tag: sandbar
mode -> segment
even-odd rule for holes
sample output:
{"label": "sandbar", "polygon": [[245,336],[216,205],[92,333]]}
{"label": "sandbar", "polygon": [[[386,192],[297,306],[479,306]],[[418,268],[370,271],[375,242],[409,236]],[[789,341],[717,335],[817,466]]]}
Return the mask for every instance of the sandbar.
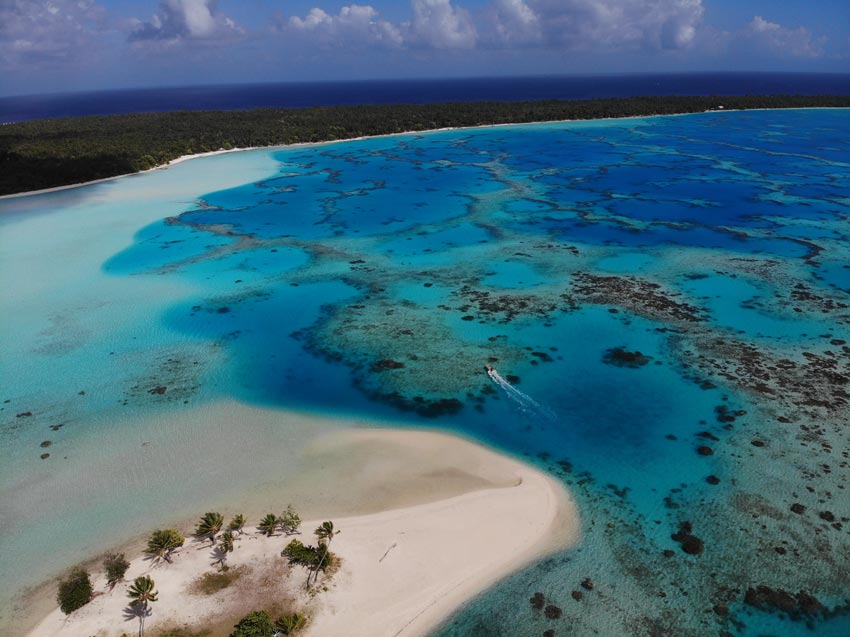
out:
{"label": "sandbar", "polygon": [[[338,571],[326,582],[320,579],[318,595],[304,592],[304,570],[288,566],[280,553],[291,537],[262,537],[250,523],[227,562],[230,571],[242,574],[231,586],[209,596],[198,592],[196,581],[202,574],[217,571],[210,542],[191,539],[175,555],[172,564],[153,564],[142,556],[133,559],[126,580],[148,573],[155,581],[160,597],[145,625],[146,635],[156,635],[159,630],[181,626],[212,629],[211,637],[228,634],[235,620],[248,612],[266,606],[280,609],[297,608],[311,618],[303,636],[365,635],[414,636],[427,634],[461,605],[508,574],[541,557],[579,541],[579,516],[573,499],[561,484],[532,467],[456,436],[433,431],[353,428],[329,433],[312,444],[313,461],[338,474],[338,496],[350,490],[354,498],[382,511],[335,517],[332,504],[326,515],[304,522],[299,540],[313,540],[310,530],[329,517],[340,531],[331,548],[342,559]],[[67,618],[56,608],[29,633],[30,637],[83,635],[105,637],[138,631],[138,620],[126,612],[126,581],[108,592],[103,575],[94,576],[96,599]],[[359,469],[343,461],[354,449]],[[347,482],[344,474],[358,472]]]}

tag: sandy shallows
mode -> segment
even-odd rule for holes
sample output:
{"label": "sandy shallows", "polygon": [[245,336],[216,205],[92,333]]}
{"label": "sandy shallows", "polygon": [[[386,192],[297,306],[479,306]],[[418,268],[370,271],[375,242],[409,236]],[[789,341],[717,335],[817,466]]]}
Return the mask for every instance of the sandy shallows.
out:
{"label": "sandy shallows", "polygon": [[[328,505],[328,515],[303,523],[302,541],[314,541],[311,532],[324,518],[331,518],[341,532],[333,541],[332,550],[343,559],[338,571],[319,594],[307,595],[303,589],[305,572],[289,568],[280,553],[290,538],[260,536],[251,525],[241,537],[227,562],[231,573],[240,574],[226,589],[208,595],[198,590],[199,577],[217,571],[210,543],[190,540],[174,557],[172,564],[154,564],[140,557],[133,560],[126,579],[150,573],[159,591],[159,599],[146,623],[146,634],[155,636],[160,629],[186,625],[212,629],[212,636],[227,635],[234,621],[251,610],[267,607],[277,612],[295,608],[311,616],[306,635],[329,637],[336,635],[424,635],[461,604],[527,562],[578,540],[578,514],[573,501],[561,485],[534,469],[459,438],[441,433],[384,429],[370,430],[346,429],[317,440],[306,454],[313,469],[324,472],[323,489],[335,490],[335,496],[320,496]],[[126,612],[126,583],[122,583],[67,618],[55,609],[29,634],[34,637],[83,635],[111,636],[138,631],[138,620]],[[369,514],[347,515],[348,506],[336,509],[332,506],[347,493]],[[99,573],[95,580],[96,591],[105,591],[104,579]],[[334,517],[335,510],[342,510],[345,517]]]}

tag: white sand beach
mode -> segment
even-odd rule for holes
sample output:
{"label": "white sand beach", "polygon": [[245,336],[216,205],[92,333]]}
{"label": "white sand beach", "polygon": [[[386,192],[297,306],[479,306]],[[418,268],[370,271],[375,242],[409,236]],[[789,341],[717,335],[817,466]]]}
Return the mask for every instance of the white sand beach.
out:
{"label": "white sand beach", "polygon": [[[268,608],[280,612],[290,608],[306,612],[311,620],[303,634],[318,637],[424,635],[465,602],[511,572],[545,554],[578,541],[579,519],[574,501],[561,485],[533,468],[454,436],[431,432],[383,429],[344,429],[317,440],[310,452],[315,462],[335,467],[337,496],[348,492],[368,510],[389,508],[379,512],[335,518],[332,504],[325,515],[303,523],[300,539],[313,541],[312,530],[325,519],[332,519],[340,532],[331,547],[343,562],[319,594],[308,595],[303,588],[306,573],[298,567],[290,568],[280,553],[290,538],[261,536],[250,523],[227,562],[231,571],[242,575],[228,587],[210,596],[193,590],[200,575],[217,570],[209,542],[191,539],[175,554],[172,564],[153,564],[142,556],[132,560],[126,580],[150,573],[160,596],[145,624],[146,635],[156,635],[159,630],[180,626],[212,629],[212,637],[229,634],[235,620],[253,610]],[[32,637],[83,635],[105,637],[137,632],[138,620],[125,612],[127,582],[123,582],[68,617],[55,609],[28,634]],[[358,458],[350,480],[345,479],[349,468],[336,460],[352,454]],[[94,582],[96,592],[106,591],[104,576],[97,572]],[[370,454],[374,462],[363,462]]]}

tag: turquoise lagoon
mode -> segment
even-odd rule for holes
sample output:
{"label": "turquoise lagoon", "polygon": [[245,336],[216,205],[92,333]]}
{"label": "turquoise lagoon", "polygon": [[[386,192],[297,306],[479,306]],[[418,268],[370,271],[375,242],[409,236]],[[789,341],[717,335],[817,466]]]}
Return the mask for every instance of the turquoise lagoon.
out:
{"label": "turquoise lagoon", "polygon": [[[850,112],[841,109],[698,114],[690,116],[480,128],[224,155],[118,181],[0,203],[0,280],[3,286],[0,506],[3,533],[0,571],[25,573],[20,584],[31,584],[82,557],[164,522],[235,495],[271,470],[285,474],[301,442],[316,432],[293,429],[231,432],[169,426],[169,415],[232,398],[251,404],[452,430],[533,463],[566,483],[580,502],[582,543],[510,577],[448,619],[439,636],[487,635],[850,635],[850,480],[850,346]],[[492,385],[483,369],[490,361],[520,392]],[[528,601],[538,591],[558,610],[538,611]],[[210,467],[210,458],[230,453],[233,467]],[[6,584],[4,609],[14,591]]]}

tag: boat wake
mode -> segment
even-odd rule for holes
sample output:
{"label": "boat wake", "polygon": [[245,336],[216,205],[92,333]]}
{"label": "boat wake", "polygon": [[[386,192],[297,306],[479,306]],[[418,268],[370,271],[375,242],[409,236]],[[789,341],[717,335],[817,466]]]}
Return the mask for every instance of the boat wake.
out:
{"label": "boat wake", "polygon": [[505,394],[524,414],[535,417],[551,421],[557,420],[557,416],[554,411],[542,405],[531,397],[515,387],[498,373],[493,367],[487,365],[487,373],[490,378],[495,384],[499,385]]}

